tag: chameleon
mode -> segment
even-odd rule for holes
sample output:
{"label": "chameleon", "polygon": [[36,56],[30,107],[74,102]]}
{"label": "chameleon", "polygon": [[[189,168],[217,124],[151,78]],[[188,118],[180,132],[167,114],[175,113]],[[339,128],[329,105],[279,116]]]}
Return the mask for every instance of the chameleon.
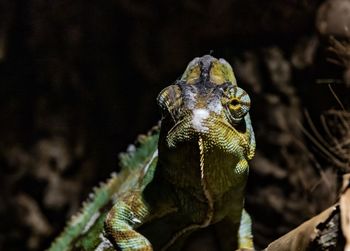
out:
{"label": "chameleon", "polygon": [[105,183],[96,188],[89,201],[84,204],[80,213],[72,218],[62,233],[51,245],[48,251],[77,250],[119,250],[126,251],[181,250],[192,233],[211,226],[215,231],[220,250],[254,249],[250,215],[244,210],[244,193],[249,170],[248,161],[253,158],[256,146],[254,134],[249,114],[250,104],[250,97],[242,88],[238,87],[232,68],[226,60],[208,55],[192,59],[181,77],[159,93],[157,101],[162,117],[159,125],[146,135],[140,136],[136,144],[129,146],[128,150],[120,155],[121,172],[115,174]]}

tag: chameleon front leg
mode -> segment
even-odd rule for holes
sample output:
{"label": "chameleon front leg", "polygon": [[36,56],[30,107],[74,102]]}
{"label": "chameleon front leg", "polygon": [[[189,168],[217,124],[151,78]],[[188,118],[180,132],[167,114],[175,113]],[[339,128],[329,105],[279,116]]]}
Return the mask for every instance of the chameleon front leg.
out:
{"label": "chameleon front leg", "polygon": [[251,227],[252,224],[250,216],[245,210],[244,208],[242,211],[242,212],[239,229],[238,232],[238,247],[241,249],[245,249],[254,250],[253,239],[253,237]]}
{"label": "chameleon front leg", "polygon": [[112,243],[114,247],[118,250],[125,251],[152,251],[153,249],[151,243],[141,234],[134,230],[137,226],[143,223],[145,219],[149,214],[149,210],[148,206],[144,202],[140,191],[134,191],[125,196],[124,195],[124,199],[118,201],[109,212],[106,218],[105,223],[105,229],[107,237]]}

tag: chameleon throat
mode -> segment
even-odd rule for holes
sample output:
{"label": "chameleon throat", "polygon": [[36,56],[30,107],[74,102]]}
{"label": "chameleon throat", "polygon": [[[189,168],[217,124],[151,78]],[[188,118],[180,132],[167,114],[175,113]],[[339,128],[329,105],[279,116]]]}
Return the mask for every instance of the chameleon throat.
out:
{"label": "chameleon throat", "polygon": [[201,136],[199,136],[198,143],[199,148],[200,152],[200,160],[201,180],[201,184],[203,191],[204,194],[207,201],[208,209],[206,215],[206,217],[202,223],[203,224],[194,224],[190,225],[187,227],[176,233],[172,239],[161,249],[161,251],[165,251],[166,250],[173,245],[175,241],[183,235],[192,230],[200,228],[204,228],[208,226],[211,222],[213,218],[214,210],[214,206],[213,199],[207,186],[207,183],[205,178],[204,165],[204,147],[203,140]]}

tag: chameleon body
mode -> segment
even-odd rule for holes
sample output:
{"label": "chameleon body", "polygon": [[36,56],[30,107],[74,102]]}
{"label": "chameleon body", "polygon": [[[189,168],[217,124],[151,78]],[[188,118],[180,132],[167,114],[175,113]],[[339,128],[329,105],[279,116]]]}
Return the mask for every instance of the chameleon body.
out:
{"label": "chameleon body", "polygon": [[91,201],[84,206],[82,213],[72,220],[63,233],[53,244],[49,250],[120,250],[125,251],[180,250],[186,238],[194,231],[211,226],[217,231],[219,245],[221,250],[233,250],[237,248],[253,249],[250,219],[244,208],[244,191],[248,173],[248,161],[253,157],[255,148],[255,139],[249,115],[250,100],[248,94],[242,89],[238,87],[231,67],[225,60],[206,55],[191,61],[180,79],[160,92],[157,100],[162,113],[161,127],[142,139],[138,147],[121,156],[122,172],[96,190]]}

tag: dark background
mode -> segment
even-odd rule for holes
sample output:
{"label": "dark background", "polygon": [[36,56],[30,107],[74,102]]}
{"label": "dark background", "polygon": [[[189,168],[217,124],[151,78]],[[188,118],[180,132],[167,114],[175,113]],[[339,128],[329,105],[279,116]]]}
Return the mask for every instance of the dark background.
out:
{"label": "dark background", "polygon": [[[112,171],[118,170],[118,154],[134,141],[138,134],[146,133],[160,118],[155,99],[159,91],[180,76],[191,59],[211,52],[213,56],[225,58],[233,66],[239,85],[250,94],[252,101],[251,115],[257,138],[257,154],[251,165],[251,172],[247,190],[247,207],[253,218],[256,247],[262,247],[336,201],[339,174],[346,171],[349,145],[339,145],[350,132],[344,125],[349,125],[350,117],[346,111],[342,111],[328,85],[330,84],[347,109],[349,105],[349,88],[346,49],[330,52],[330,35],[335,35],[338,40],[348,42],[346,28],[350,21],[350,1],[335,0],[337,7],[329,1],[313,0],[223,0],[219,1],[179,0],[152,1],[122,0],[91,1],[87,0],[3,0],[0,4],[0,204],[0,250],[43,250],[62,229],[69,216],[76,211],[93,187],[107,178]],[[316,133],[305,116],[307,110],[332,156],[326,156],[303,132],[303,128],[316,138]],[[330,135],[326,135],[325,124],[330,128]],[[331,63],[332,58],[341,64]],[[322,125],[321,115],[326,119]]]}

